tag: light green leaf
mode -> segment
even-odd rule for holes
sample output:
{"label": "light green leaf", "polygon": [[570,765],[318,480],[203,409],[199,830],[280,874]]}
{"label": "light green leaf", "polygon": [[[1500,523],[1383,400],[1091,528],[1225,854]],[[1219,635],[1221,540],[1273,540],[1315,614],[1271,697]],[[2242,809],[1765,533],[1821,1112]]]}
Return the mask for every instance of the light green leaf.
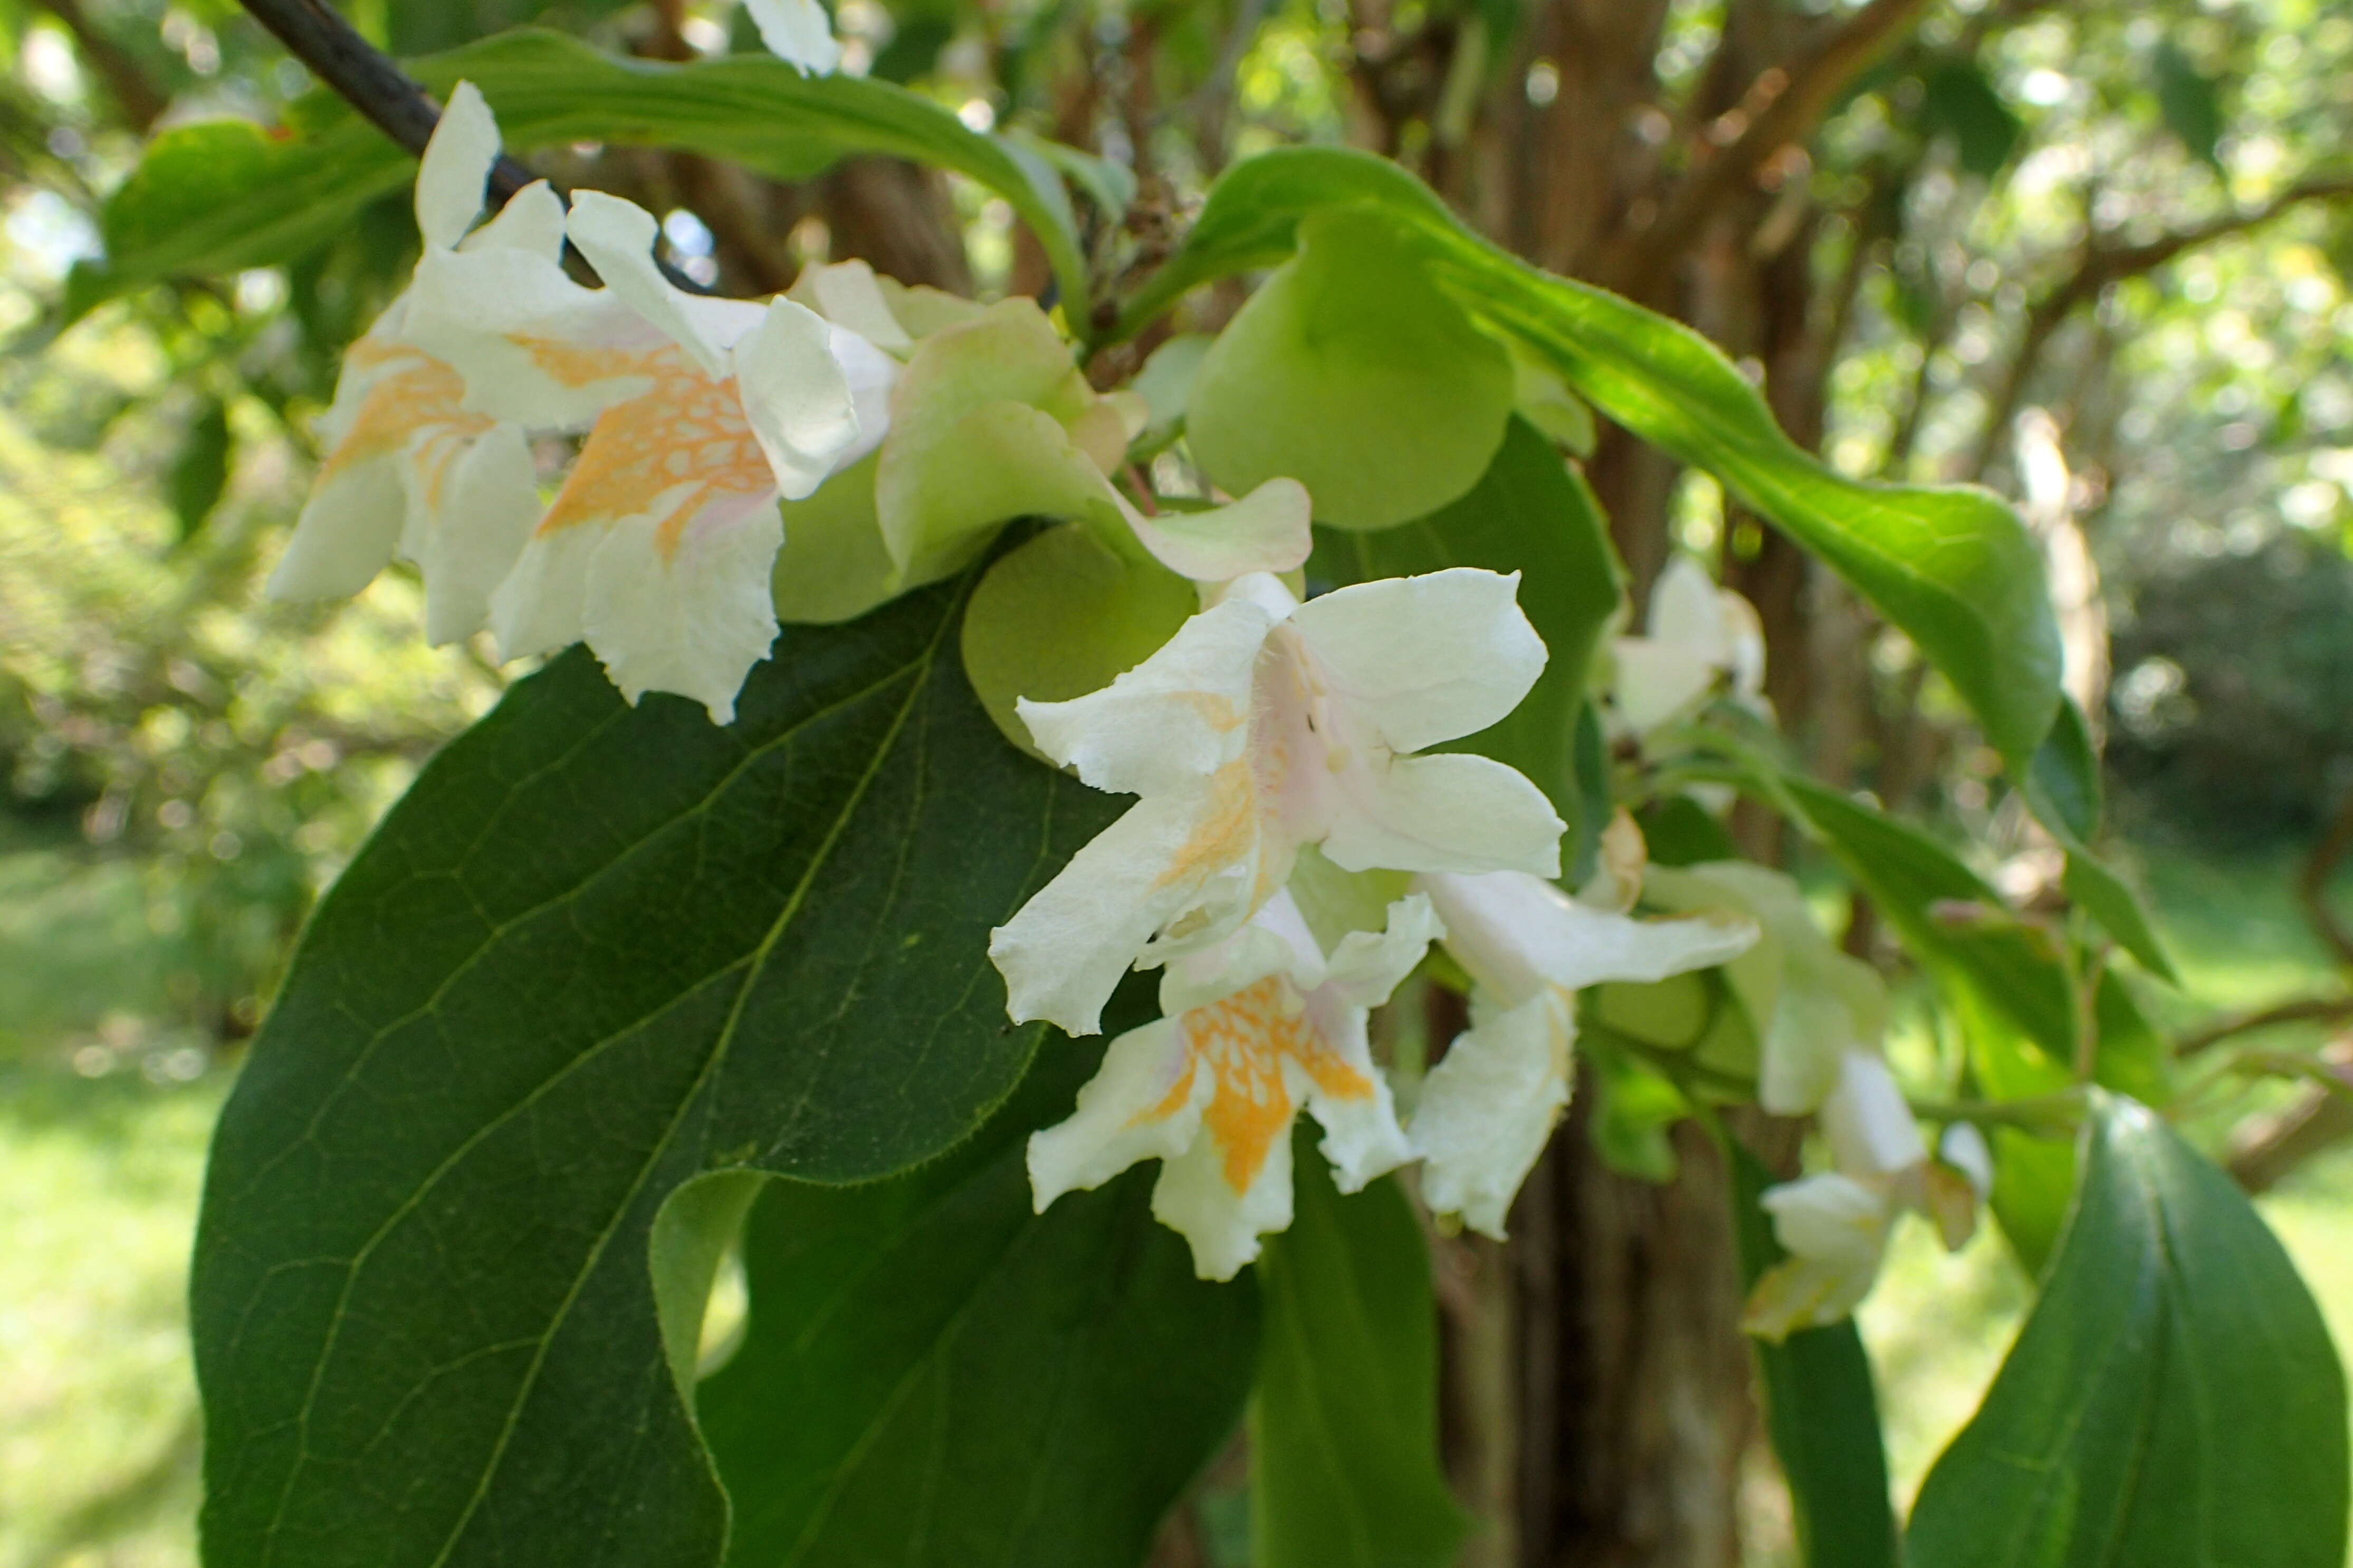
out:
{"label": "light green leaf", "polygon": [[906,584],[882,537],[875,503],[875,485],[880,452],[828,479],[807,499],[779,503],[785,538],[772,568],[772,588],[777,618],[786,625],[832,625],[857,618],[903,591]]}
{"label": "light green leaf", "polygon": [[1193,455],[1211,481],[1237,496],[1279,476],[1305,484],[1318,521],[1348,529],[1384,529],[1443,507],[1473,487],[1494,457],[1513,408],[1514,379],[1507,353],[1434,285],[1393,224],[1376,215],[1337,210],[1311,215],[1299,225],[1300,251],[1248,300],[1208,350],[1191,385],[1186,433]]}
{"label": "light green leaf", "polygon": [[[1748,1342],[1757,1366],[1768,1432],[1788,1488],[1800,1561],[1809,1568],[1894,1568],[1899,1558],[1899,1533],[1890,1500],[1889,1480],[1872,1369],[1854,1321],[1850,1318],[1830,1326],[1798,1330],[1778,1343],[1753,1338]],[[1769,1172],[1736,1137],[1725,1136],[1730,1190],[1744,1284],[1750,1287],[1784,1256],[1758,1198],[1773,1180]]]}
{"label": "light green leaf", "polygon": [[1033,742],[1016,709],[1016,700],[1061,701],[1099,689],[1158,649],[1199,605],[1194,585],[1145,557],[1113,551],[1086,524],[1072,522],[1052,527],[1003,556],[987,570],[975,595],[961,637],[964,665],[986,710],[1007,737],[1028,751]]}
{"label": "light green leaf", "polygon": [[[1087,273],[1064,192],[1000,139],[968,130],[945,106],[884,81],[839,75],[813,78],[768,55],[729,56],[683,64],[611,57],[561,34],[522,29],[409,63],[409,71],[438,94],[465,79],[478,85],[495,111],[511,153],[582,142],[677,148],[727,160],[778,180],[805,181],[852,153],[892,154],[961,173],[1005,198],[1041,241],[1073,320],[1085,320]],[[414,181],[415,160],[341,106],[310,100],[306,124],[282,142],[244,124],[206,123],[166,132],[106,208],[101,226],[107,258],[77,283],[76,301],[84,305],[172,275],[223,273],[284,261],[343,229],[361,205]]]}
{"label": "light green leaf", "polygon": [[200,1226],[191,1308],[206,1426],[205,1548],[211,1566],[691,1568],[718,1559],[725,1510],[665,1353],[649,1252],[656,1214],[673,1189],[708,1172],[754,1169],[836,1183],[889,1175],[970,1135],[1022,1075],[1042,1030],[1006,1025],[1003,989],[986,959],[987,934],[1121,807],[1008,748],[973,699],[954,649],[969,574],[839,629],[786,631],[743,689],[734,725],[714,728],[694,703],[659,694],[629,708],[583,649],[558,658],[432,762],[321,906],[220,1122]]}
{"label": "light green leaf", "polygon": [[1583,479],[1532,426],[1514,417],[1487,472],[1469,492],[1438,511],[1401,526],[1377,531],[1319,531],[1309,577],[1338,585],[1468,565],[1522,575],[1517,602],[1546,646],[1548,662],[1535,689],[1508,717],[1462,745],[1517,768],[1546,792],[1566,822],[1579,821],[1579,800],[1573,763],[1574,736],[1596,647],[1621,594],[1621,575],[1599,505]]}
{"label": "light green leaf", "polygon": [[909,1175],[847,1189],[772,1181],[744,1237],[751,1316],[739,1351],[698,1391],[698,1421],[734,1506],[728,1562],[754,1568],[878,1563],[917,1568],[1015,1563],[1026,1568],[1135,1568],[1170,1502],[1235,1428],[1252,1380],[1259,1296],[1250,1279],[1220,1287],[1196,1279],[1186,1244],[1150,1216],[1151,1170],[1134,1170],[1101,1190],[1071,1194],[1036,1215],[1023,1159],[1027,1132],[1062,1115],[1101,1057],[1101,1044],[1056,1039],[1010,1105],[968,1146]]}
{"label": "light green leaf", "polygon": [[1978,1413],[1927,1476],[1906,1539],[1914,1568],[2103,1568],[2109,1563],[2191,1568],[2339,1568],[2346,1559],[2348,1459],[2344,1379],[2319,1311],[2279,1244],[2230,1179],[2137,1103],[2104,1099],[2086,1125],[2084,1188],[2039,1301]]}
{"label": "light green leaf", "polygon": [[1251,1473],[1256,1568],[1439,1568],[1451,1562],[1465,1526],[1437,1463],[1436,1325],[1426,1247],[1411,1209],[1393,1177],[1347,1198],[1335,1192],[1324,1162],[1303,1132],[1298,1143],[1295,1215],[1290,1228],[1271,1238],[1258,1269],[1265,1302],[1265,1342],[1252,1419]]}
{"label": "light green leaf", "polygon": [[1333,148],[1288,148],[1237,163],[1217,183],[1187,242],[1123,312],[1117,332],[1136,331],[1197,283],[1286,258],[1303,216],[1338,206],[1369,207],[1413,239],[1435,279],[1488,327],[1519,340],[1602,414],[1677,458],[1715,474],[1731,491],[1820,557],[1919,647],[1968,701],[1991,741],[2020,772],[2049,728],[2059,693],[2060,648],[2036,546],[2010,509],[1985,490],[1883,486],[1845,479],[1799,449],[1780,431],[1762,399],[1722,353],[1694,331],[1607,292],[1532,268],[1464,229],[1432,193],[1399,168],[1373,156]]}

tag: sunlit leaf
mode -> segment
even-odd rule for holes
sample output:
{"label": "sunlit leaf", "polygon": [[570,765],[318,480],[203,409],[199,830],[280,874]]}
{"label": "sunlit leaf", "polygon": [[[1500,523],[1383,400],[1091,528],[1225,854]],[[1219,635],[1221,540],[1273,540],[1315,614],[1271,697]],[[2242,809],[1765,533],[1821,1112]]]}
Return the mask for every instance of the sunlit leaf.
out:
{"label": "sunlit leaf", "polygon": [[2346,1559],[2348,1459],[2344,1379],[2321,1315],[2286,1255],[2233,1183],[2139,1104],[2116,1098],[2097,1103],[2086,1127],[2084,1188],[2039,1301],[1978,1411],[1927,1476],[1906,1539],[1915,1568],[2081,1568],[2120,1563],[2253,1568],[2338,1568]]}
{"label": "sunlit leaf", "polygon": [[[778,180],[805,181],[854,153],[892,154],[961,173],[1004,197],[1039,238],[1074,317],[1085,316],[1086,274],[1066,195],[1037,157],[965,126],[946,106],[884,81],[842,75],[811,77],[765,53],[678,63],[612,57],[562,34],[523,29],[409,63],[411,73],[438,93],[470,79],[484,92],[512,153],[583,142],[679,148],[728,160]],[[210,122],[167,132],[104,210],[105,261],[83,273],[75,297],[83,309],[111,294],[178,274],[217,274],[284,261],[335,234],[364,203],[411,183],[416,162],[370,125],[332,102],[310,102],[302,127],[280,141],[242,122]]]}
{"label": "sunlit leaf", "polygon": [[1340,205],[1371,207],[1414,237],[1433,276],[1489,328],[1519,339],[1601,413],[1680,460],[1714,473],[1731,491],[1820,556],[1918,645],[1970,704],[1991,741],[2020,772],[2048,730],[2059,694],[2060,649],[2037,547],[2011,510],[1985,490],[1887,486],[1850,479],[1825,467],[1788,440],[1755,389],[1720,352],[1694,331],[1605,291],[1535,269],[1465,230],[1429,189],[1387,161],[1336,148],[1288,148],[1238,163],[1217,183],[1187,242],[1123,313],[1117,331],[1137,331],[1198,282],[1286,258],[1303,215]]}

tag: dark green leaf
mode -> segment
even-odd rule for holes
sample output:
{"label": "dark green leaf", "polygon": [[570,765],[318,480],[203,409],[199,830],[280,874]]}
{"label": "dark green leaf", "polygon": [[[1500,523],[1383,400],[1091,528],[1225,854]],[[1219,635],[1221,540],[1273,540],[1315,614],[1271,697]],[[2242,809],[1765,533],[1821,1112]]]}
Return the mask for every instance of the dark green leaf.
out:
{"label": "dark green leaf", "polygon": [[1929,1473],[1911,1521],[1907,1546],[1915,1568],[2338,1568],[2346,1560],[2348,1460],[2344,1380],[2321,1315],[2284,1251],[2236,1186],[2143,1107],[2120,1098],[2100,1101],[2086,1126],[2084,1188],[2039,1301],[1978,1412]]}
{"label": "dark green leaf", "polygon": [[1333,148],[1289,148],[1239,163],[1217,183],[1187,242],[1123,314],[1118,331],[1136,331],[1197,283],[1286,258],[1303,215],[1348,205],[1376,208],[1416,239],[1435,278],[1488,327],[1517,338],[1598,409],[1671,456],[1713,473],[1736,495],[1825,561],[1920,647],[1969,703],[1993,743],[2020,772],[2048,730],[2059,694],[2060,648],[2037,547],[2013,512],[1994,496],[1975,489],[1916,489],[1853,481],[1827,468],[1788,440],[1755,389],[1720,352],[1693,331],[1605,291],[1533,268],[1463,228],[1431,191],[1399,168],[1370,155]]}
{"label": "dark green leaf", "polygon": [[1338,585],[1468,565],[1522,574],[1518,601],[1547,647],[1548,662],[1535,688],[1507,719],[1466,742],[1466,747],[1518,768],[1549,795],[1566,821],[1577,821],[1572,748],[1592,658],[1608,618],[1620,602],[1621,576],[1598,503],[1584,480],[1531,426],[1514,416],[1494,459],[1481,480],[1461,499],[1418,521],[1377,531],[1319,531],[1309,576]]}
{"label": "dark green leaf", "polygon": [[180,542],[193,539],[202,529],[224,493],[229,475],[232,441],[226,405],[217,398],[206,398],[186,427],[179,451],[166,477],[166,493],[176,521]]}
{"label": "dark green leaf", "polygon": [[1725,826],[1701,804],[1687,795],[1674,795],[1654,802],[1639,814],[1638,821],[1643,832],[1651,863],[1667,867],[1680,867],[1739,858],[1738,849]]}
{"label": "dark green leaf", "polygon": [[[1034,156],[1019,155],[1004,140],[968,130],[945,106],[883,81],[847,76],[806,77],[785,61],[763,55],[731,56],[683,64],[613,58],[561,34],[522,30],[414,62],[408,68],[430,89],[444,94],[460,79],[474,81],[496,112],[510,152],[586,142],[679,148],[728,160],[779,180],[806,181],[851,153],[888,153],[959,172],[1006,198],[1040,239],[1074,319],[1085,318],[1086,274],[1065,194]],[[315,123],[279,141],[243,122],[211,122],[166,132],[106,207],[102,224],[107,259],[77,293],[83,304],[172,275],[226,272],[287,260],[338,232],[363,204],[413,181],[415,162],[365,122],[338,107],[313,105]]]}
{"label": "dark green leaf", "polygon": [[562,656],[432,763],[323,902],[222,1120],[209,1174],[193,1278],[193,1327],[207,1423],[205,1546],[212,1568],[707,1565],[718,1557],[724,1508],[665,1355],[648,1250],[655,1215],[672,1190],[703,1172],[753,1168],[831,1182],[887,1175],[968,1136],[1018,1080],[1041,1031],[1008,1026],[986,933],[1120,807],[1007,747],[969,692],[954,645],[969,574],[844,627],[787,630],[747,683],[730,728],[673,696],[627,706],[583,649]]}
{"label": "dark green leaf", "polygon": [[[1852,1317],[1833,1325],[1797,1331],[1778,1344],[1752,1338],[1768,1431],[1788,1487],[1800,1558],[1807,1568],[1893,1568],[1898,1560],[1899,1533],[1890,1501],[1888,1475],[1871,1365]],[[1738,1138],[1726,1136],[1731,1193],[1744,1283],[1749,1286],[1784,1256],[1759,1200],[1772,1175]]]}
{"label": "dark green leaf", "polygon": [[2051,731],[2035,753],[2025,782],[2025,795],[2034,814],[2059,841],[2067,855],[2061,889],[2111,933],[2146,969],[2171,983],[2179,977],[2137,893],[2092,852],[2102,817],[2102,787],[2099,759],[2084,716],[2072,700],[2063,700]]}
{"label": "dark green leaf", "polygon": [[1961,167],[1968,174],[1989,178],[1999,173],[2009,161],[2023,131],[2022,122],[2002,100],[1981,67],[1972,58],[1948,58],[1932,67],[1924,74],[1923,120],[1932,132],[1953,138]]}
{"label": "dark green leaf", "polygon": [[1440,1568],[1450,1562],[1465,1526],[1437,1463],[1436,1325],[1426,1247],[1409,1205],[1391,1177],[1350,1198],[1336,1194],[1322,1156],[1303,1132],[1298,1146],[1295,1216],[1290,1228],[1271,1238],[1260,1267],[1266,1334],[1252,1424],[1252,1493],[1256,1568]]}
{"label": "dark green leaf", "polygon": [[2206,75],[2170,40],[2160,41],[2153,52],[2152,66],[2159,110],[2166,127],[2194,158],[2220,171],[2218,146],[2222,126],[2218,82]]}
{"label": "dark green leaf", "polygon": [[735,1509],[728,1561],[749,1567],[1006,1563],[1038,1568],[1134,1568],[1171,1501],[1237,1426],[1250,1384],[1258,1328],[1258,1293],[1249,1279],[1221,1287],[1195,1279],[1187,1246],[1150,1216],[1151,1170],[1134,1171],[1101,1191],[1069,1194],[1035,1215],[1023,1157],[1027,1132],[1068,1112],[1077,1087],[1101,1059],[1100,1045],[1056,1039],[1012,1103],[976,1140],[944,1161],[887,1182],[841,1189],[776,1180],[756,1207],[744,1243],[751,1319],[740,1350],[698,1393],[698,1421]]}

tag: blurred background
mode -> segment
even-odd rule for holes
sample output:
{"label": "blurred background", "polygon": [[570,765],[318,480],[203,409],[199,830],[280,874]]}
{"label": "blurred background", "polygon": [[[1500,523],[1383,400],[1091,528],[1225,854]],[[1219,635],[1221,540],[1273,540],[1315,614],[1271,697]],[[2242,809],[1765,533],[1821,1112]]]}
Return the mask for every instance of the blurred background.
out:
{"label": "blurred background", "polygon": [[[2016,500],[2046,547],[2069,644],[2069,685],[2103,731],[2122,862],[2150,894],[2185,981],[2143,997],[2186,1050],[2177,1117],[2252,1187],[2353,1346],[2353,896],[2337,872],[2353,841],[2353,16],[2327,0],[839,0],[850,68],[934,94],[976,128],[1050,134],[1134,169],[1138,201],[1090,236],[1105,279],[1150,265],[1225,163],[1284,141],[1344,142],[1398,157],[1504,245],[1693,321],[1758,378],[1788,430],[1850,474],[1988,483]],[[426,649],[414,579],[392,573],[351,605],[290,608],[257,595],[303,495],[338,354],[405,278],[417,241],[400,199],[290,267],[173,284],[74,316],[73,268],[104,249],[102,203],[151,135],[223,114],[274,122],[311,80],[223,0],[0,0],[0,1568],[191,1565],[198,1426],[182,1316],[186,1256],[209,1126],[307,909],[432,749],[493,702],[503,679],[480,648]],[[1583,1406],[1522,1413],[1514,1452],[1569,1456],[1554,1482],[1505,1506],[1527,1562],[1787,1563],[1789,1521],[1746,1402],[1745,1368],[1651,1327],[1720,1284],[1698,1175],[1659,1189],[1598,1165],[1575,1140],[1551,1161],[1546,1298],[1567,1301],[1551,1353],[1585,1380]],[[1991,781],[1999,764],[1906,643],[1716,490],[1605,429],[1588,463],[1640,593],[1672,547],[1700,552],[1758,603],[1768,630],[1774,704],[1817,771],[1936,826],[2021,900],[2045,898],[2057,864]],[[546,167],[653,205],[681,266],[738,293],[781,289],[806,260],[864,256],[897,277],[986,294],[1039,291],[1045,269],[1001,201],[903,164],[864,159],[787,188],[691,157],[579,145]],[[2029,1295],[1998,1236],[1948,1260],[1915,1227],[1864,1313],[1905,1495],[1974,1405]],[[654,58],[723,52],[748,36],[732,1],[349,0],[351,19],[398,55],[533,22]],[[1240,1501],[1212,1480],[1165,1543],[1164,1562],[1240,1568]],[[1823,883],[1823,916],[1901,973],[1870,916]],[[2288,1089],[2243,1069],[2290,1058],[2342,1081]],[[1450,1435],[1460,1482],[1476,1501],[1497,1461]],[[1506,1266],[1469,1249],[1440,1257],[1442,1280]],[[1209,324],[1239,297],[1213,289],[1188,307]],[[1795,853],[1746,822],[1752,852]]]}

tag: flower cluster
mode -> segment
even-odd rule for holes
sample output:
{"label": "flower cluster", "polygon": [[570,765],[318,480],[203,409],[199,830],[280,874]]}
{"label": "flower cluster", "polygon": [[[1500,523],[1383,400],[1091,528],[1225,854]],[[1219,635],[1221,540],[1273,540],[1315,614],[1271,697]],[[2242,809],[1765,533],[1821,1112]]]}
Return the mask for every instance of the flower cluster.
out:
{"label": "flower cluster", "polygon": [[[1071,1119],[1031,1140],[1029,1166],[1039,1205],[1155,1156],[1163,1162],[1153,1210],[1189,1240],[1201,1275],[1229,1279],[1291,1215],[1290,1129],[1303,1109],[1323,1127],[1322,1151],[1345,1192],[1419,1156],[1431,1205],[1493,1235],[1568,1096],[1575,990],[1608,978],[1651,978],[1725,960],[1756,938],[1743,920],[1648,921],[1577,903],[1554,889],[1563,826],[1535,785],[1501,763],[1429,748],[1489,727],[1516,706],[1540,673],[1546,653],[1515,603],[1516,577],[1459,568],[1344,587],[1303,603],[1271,574],[1248,574],[1225,586],[1155,654],[1088,697],[1018,708],[1040,751],[1098,788],[1137,795],[1139,801],[996,933],[990,952],[1007,979],[1012,1016],[1092,1034],[1113,988],[1131,967],[1162,967],[1162,1019],[1116,1038]],[[1404,1126],[1366,1040],[1366,1018],[1440,938],[1478,981],[1472,1023],[1424,1082],[1411,1122]],[[1371,928],[1319,937],[1303,905],[1328,901],[1295,873],[1311,858],[1345,875],[1410,878]]]}

